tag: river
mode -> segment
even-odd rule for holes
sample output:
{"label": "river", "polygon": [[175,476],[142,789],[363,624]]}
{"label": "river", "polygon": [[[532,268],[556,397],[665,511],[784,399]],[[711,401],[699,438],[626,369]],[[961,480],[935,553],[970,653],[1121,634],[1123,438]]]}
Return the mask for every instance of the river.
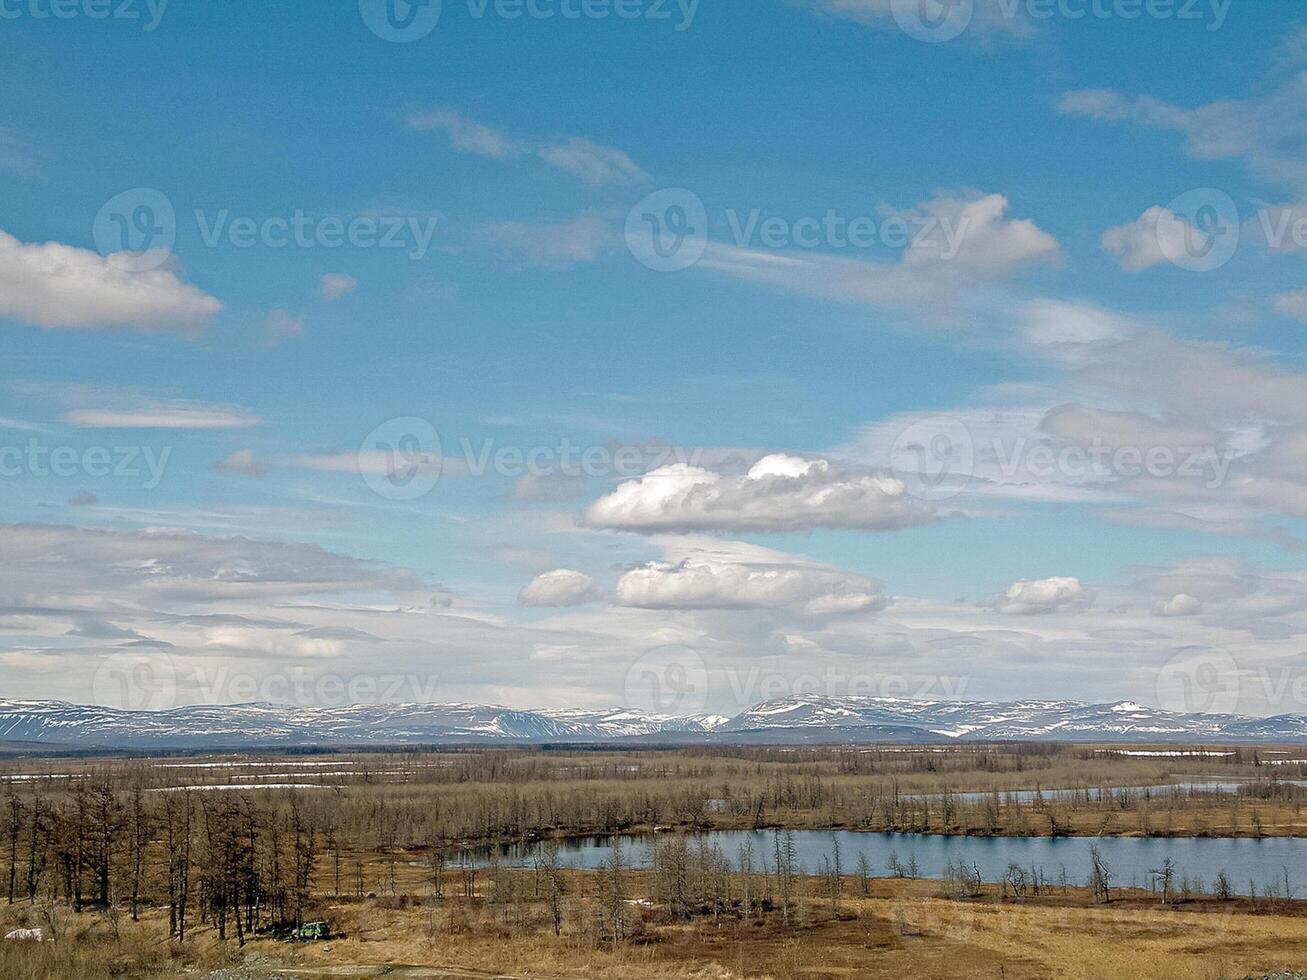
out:
{"label": "river", "polygon": [[[845,873],[854,873],[860,855],[865,856],[876,877],[890,877],[893,859],[906,867],[914,858],[921,877],[943,877],[945,866],[960,861],[977,865],[986,881],[997,881],[1012,863],[1040,870],[1051,884],[1059,881],[1064,868],[1071,885],[1085,885],[1091,868],[1090,847],[1095,845],[1112,872],[1114,886],[1148,886],[1151,871],[1160,868],[1168,857],[1174,862],[1177,886],[1181,877],[1200,878],[1210,892],[1219,872],[1226,871],[1235,892],[1247,895],[1252,881],[1261,895],[1269,886],[1281,895],[1287,867],[1292,891],[1307,896],[1307,839],[1068,837],[956,837],[933,835],[839,831],[793,831],[797,859],[806,873],[816,873],[838,840]],[[565,866],[580,869],[596,869],[610,858],[613,844],[621,846],[629,867],[647,866],[650,841],[667,839],[662,835],[579,838],[560,842],[560,859]],[[773,832],[713,831],[696,837],[716,846],[735,863],[746,840],[751,846],[755,868],[765,860],[774,866],[775,838]],[[531,865],[541,851],[539,843],[499,848],[500,859],[509,864]],[[483,850],[475,854],[478,863],[489,861],[492,852]]]}

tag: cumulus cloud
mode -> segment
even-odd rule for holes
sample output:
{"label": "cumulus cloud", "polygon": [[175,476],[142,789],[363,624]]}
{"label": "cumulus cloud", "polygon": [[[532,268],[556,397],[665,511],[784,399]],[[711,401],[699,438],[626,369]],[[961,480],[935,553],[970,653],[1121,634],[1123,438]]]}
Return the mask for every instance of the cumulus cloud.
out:
{"label": "cumulus cloud", "polygon": [[927,233],[913,241],[904,255],[903,265],[910,267],[933,266],[946,262],[978,277],[1005,277],[1026,266],[1059,261],[1060,249],[1057,240],[1030,220],[1007,217],[1009,200],[1002,194],[940,196],[908,211],[890,212],[892,216],[908,218]]}
{"label": "cumulus cloud", "polygon": [[120,327],[143,331],[193,333],[203,328],[222,307],[218,300],[189,284],[183,282],[167,267],[134,273],[118,267],[111,260],[94,252],[58,243],[26,244],[0,230],[0,316],[44,328],[95,328]]}
{"label": "cumulus cloud", "polygon": [[997,603],[996,608],[1001,613],[1011,615],[1027,615],[1051,613],[1082,609],[1090,605],[1094,598],[1094,593],[1083,586],[1076,577],[1053,577],[1042,580],[1022,580],[1014,583]]}
{"label": "cumulus cloud", "polygon": [[1102,248],[1118,257],[1121,268],[1128,272],[1139,272],[1168,261],[1168,257],[1186,254],[1186,235],[1192,233],[1192,227],[1185,217],[1178,216],[1161,206],[1152,206],[1133,222],[1107,229],[1102,236]]}
{"label": "cumulus cloud", "polygon": [[597,599],[593,578],[581,572],[565,569],[559,569],[538,575],[519,594],[519,603],[529,607],[567,607],[581,605]]}
{"label": "cumulus cloud", "polygon": [[320,293],[323,298],[329,301],[335,301],[353,292],[357,286],[357,279],[351,275],[340,273],[329,273],[323,275],[320,280]]}
{"label": "cumulus cloud", "polygon": [[1158,601],[1153,610],[1156,615],[1164,617],[1180,617],[1196,615],[1204,610],[1202,601],[1195,597],[1186,593],[1179,593],[1166,599]]}
{"label": "cumulus cloud", "polygon": [[935,518],[932,510],[909,496],[902,482],[893,478],[840,468],[826,460],[774,454],[761,459],[743,476],[730,476],[700,467],[678,464],[662,467],[622,485],[587,508],[584,521],[591,527],[643,532],[708,530],[776,532],[834,528],[886,531],[926,523]]}
{"label": "cumulus cloud", "polygon": [[567,137],[557,141],[546,142],[515,138],[500,129],[470,119],[456,110],[438,107],[425,112],[411,115],[408,120],[410,127],[420,132],[441,132],[447,136],[453,149],[500,160],[534,155],[554,169],[577,178],[589,186],[631,186],[646,182],[649,178],[624,151],[579,137]]}
{"label": "cumulus cloud", "polygon": [[677,563],[653,562],[627,572],[618,583],[617,596],[622,605],[653,609],[723,609],[797,607],[806,614],[819,615],[859,612],[880,608],[886,603],[879,583],[872,579],[833,569],[807,565],[748,564],[704,559],[688,559]]}

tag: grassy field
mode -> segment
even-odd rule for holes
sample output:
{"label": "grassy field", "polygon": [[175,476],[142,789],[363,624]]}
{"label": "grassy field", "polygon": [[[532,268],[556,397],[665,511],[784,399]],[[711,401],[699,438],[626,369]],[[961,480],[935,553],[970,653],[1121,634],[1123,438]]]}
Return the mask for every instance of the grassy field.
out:
{"label": "grassy field", "polygon": [[[533,926],[504,927],[487,903],[479,899],[456,908],[427,901],[371,900],[334,904],[326,910],[346,937],[304,947],[258,938],[239,949],[202,928],[183,944],[158,942],[157,911],[138,922],[109,923],[103,915],[66,915],[58,943],[0,943],[0,975],[9,980],[96,980],[113,977],[213,976],[215,980],[288,976],[454,975],[619,980],[898,978],[903,977],[1086,978],[1237,978],[1307,965],[1307,908],[1301,903],[1198,902],[1162,907],[1153,896],[1125,894],[1108,906],[1094,905],[1084,890],[1020,901],[1003,901],[993,892],[965,902],[943,896],[937,883],[876,880],[869,895],[844,895],[835,914],[825,899],[799,898],[786,925],[774,910],[745,922],[735,917],[674,922],[655,904],[638,904],[639,938],[615,946],[596,941],[581,910],[574,925],[555,938],[538,908],[527,914]],[[34,918],[20,910],[0,914],[5,927]],[[630,901],[642,903],[649,890],[635,885]],[[586,886],[573,874],[572,888],[585,892]]]}

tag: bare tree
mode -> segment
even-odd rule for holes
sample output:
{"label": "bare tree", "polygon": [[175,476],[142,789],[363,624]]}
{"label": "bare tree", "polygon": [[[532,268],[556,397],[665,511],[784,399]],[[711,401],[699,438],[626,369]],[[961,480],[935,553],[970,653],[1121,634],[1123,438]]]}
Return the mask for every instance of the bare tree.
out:
{"label": "bare tree", "polygon": [[1091,864],[1090,887],[1097,902],[1104,904],[1111,903],[1111,881],[1113,876],[1110,867],[1102,858],[1097,846],[1092,844],[1090,848]]}

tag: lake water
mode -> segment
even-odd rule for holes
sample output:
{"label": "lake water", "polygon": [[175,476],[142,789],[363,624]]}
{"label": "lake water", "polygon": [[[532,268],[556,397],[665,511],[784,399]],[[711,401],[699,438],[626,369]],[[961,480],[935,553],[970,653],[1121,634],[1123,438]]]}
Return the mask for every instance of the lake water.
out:
{"label": "lake water", "polygon": [[[1218,795],[1234,795],[1245,789],[1251,790],[1259,786],[1270,786],[1270,781],[1247,779],[1234,781],[1214,779],[1192,779],[1171,783],[1102,788],[1098,787],[1001,791],[997,794],[1002,802],[1030,803],[1039,797],[1048,802],[1086,799],[1096,801],[1147,796],[1161,801],[1176,793],[1183,795],[1205,794]],[[954,801],[960,804],[978,803],[994,795],[989,792],[957,792],[952,794]],[[1286,779],[1278,781],[1281,786],[1307,787],[1307,780]],[[944,799],[942,794],[926,794],[915,798],[936,801]]]}
{"label": "lake water", "polygon": [[[1039,868],[1051,883],[1057,882],[1064,867],[1072,885],[1085,885],[1091,867],[1090,848],[1094,844],[1112,871],[1114,886],[1148,886],[1151,870],[1159,868],[1168,856],[1175,864],[1177,885],[1181,875],[1201,878],[1210,892],[1218,873],[1224,869],[1237,893],[1248,894],[1251,879],[1260,894],[1269,884],[1282,892],[1285,866],[1295,895],[1307,896],[1307,838],[1178,838],[954,837],[931,835],[837,831],[794,831],[797,858],[807,873],[816,873],[838,839],[843,867],[851,874],[856,869],[859,855],[865,855],[876,877],[889,877],[893,855],[905,866],[914,856],[922,877],[942,877],[945,866],[960,860],[978,865],[985,881],[997,881],[1013,861],[1026,869]],[[561,860],[568,867],[593,870],[609,859],[614,842],[620,845],[630,867],[647,866],[649,841],[667,834],[607,838],[584,838],[560,842]],[[734,864],[746,839],[751,843],[755,868],[774,854],[774,835],[770,832],[718,832],[703,833],[699,839],[716,844]],[[538,843],[501,848],[500,857],[505,863],[530,865],[539,854]],[[489,850],[477,854],[479,863],[490,859]]]}

